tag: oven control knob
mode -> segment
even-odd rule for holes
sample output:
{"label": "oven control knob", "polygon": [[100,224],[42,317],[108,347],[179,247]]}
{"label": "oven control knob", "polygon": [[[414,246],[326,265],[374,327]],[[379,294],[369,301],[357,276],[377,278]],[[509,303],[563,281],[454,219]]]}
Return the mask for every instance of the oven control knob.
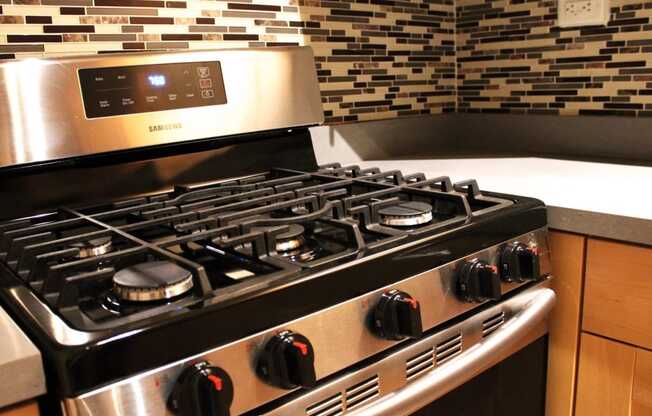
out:
{"label": "oven control knob", "polygon": [[477,260],[466,262],[461,267],[458,278],[458,292],[461,298],[469,302],[482,302],[486,300],[500,300],[501,296],[501,283],[497,266],[491,265],[484,261],[475,259]]}
{"label": "oven control knob", "polygon": [[173,414],[181,416],[229,416],[231,404],[233,400],[233,387],[232,382],[228,374],[220,368],[212,366],[207,362],[200,362],[184,370],[179,377],[168,401],[168,405]]}
{"label": "oven control knob", "polygon": [[537,248],[528,246],[522,243],[512,243],[503,248],[501,253],[500,266],[501,278],[506,281],[511,282],[521,282],[534,280],[538,280],[540,276],[539,259]]}
{"label": "oven control knob", "polygon": [[373,328],[378,335],[389,340],[400,340],[407,337],[412,338],[419,338],[422,334],[422,323],[421,318],[420,305],[418,301],[407,293],[397,290],[391,290],[383,294],[373,313]]}
{"label": "oven control knob", "polygon": [[269,383],[280,388],[291,389],[298,387],[311,387],[315,385],[316,381],[314,362],[315,357],[313,348],[309,340],[303,335],[289,331],[285,331],[276,335],[267,342],[260,356],[257,367],[258,374]]}

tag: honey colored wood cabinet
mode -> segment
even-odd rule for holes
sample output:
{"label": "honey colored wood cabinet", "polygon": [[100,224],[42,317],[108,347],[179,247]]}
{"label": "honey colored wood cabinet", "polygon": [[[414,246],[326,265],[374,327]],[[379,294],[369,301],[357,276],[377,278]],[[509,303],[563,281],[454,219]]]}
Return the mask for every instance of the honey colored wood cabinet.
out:
{"label": "honey colored wood cabinet", "polygon": [[550,242],[552,271],[555,278],[552,284],[557,294],[557,304],[551,316],[546,416],[652,416],[652,248],[598,239],[561,232],[550,231]]}
{"label": "honey colored wood cabinet", "polygon": [[581,340],[580,359],[578,377],[576,416],[652,416],[652,352],[589,334],[583,334]]}
{"label": "honey colored wood cabinet", "polygon": [[553,276],[552,287],[555,291],[557,296],[557,302],[550,317],[550,325],[546,409],[546,416],[569,416],[573,415],[575,379],[577,364],[577,351],[579,342],[581,303],[586,236],[551,231],[549,235],[549,242],[551,253],[551,264]]}
{"label": "honey colored wood cabinet", "polygon": [[652,350],[652,248],[643,247],[602,240],[588,239],[586,276],[582,330],[625,342]]}
{"label": "honey colored wood cabinet", "polygon": [[633,347],[588,334],[582,334],[581,341],[577,395],[576,416],[629,416],[630,402],[632,395],[632,385],[635,363],[636,351]]}
{"label": "honey colored wood cabinet", "polygon": [[39,416],[39,412],[38,405],[34,401],[28,402],[6,408],[0,409],[0,416]]}

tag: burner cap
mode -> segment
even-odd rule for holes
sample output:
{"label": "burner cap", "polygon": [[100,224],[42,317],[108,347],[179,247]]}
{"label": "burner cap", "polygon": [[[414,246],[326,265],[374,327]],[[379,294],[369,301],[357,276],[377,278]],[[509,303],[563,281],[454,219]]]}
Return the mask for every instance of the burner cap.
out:
{"label": "burner cap", "polygon": [[289,224],[289,230],[280,234],[276,236],[276,252],[282,253],[298,249],[304,244],[304,239],[303,234],[305,230],[304,227],[298,224]]}
{"label": "burner cap", "polygon": [[125,268],[117,272],[113,277],[114,287],[114,291],[121,299],[131,301],[149,301],[169,299],[180,295],[190,290],[193,286],[192,273],[170,261],[153,261],[138,264]]}
{"label": "burner cap", "polygon": [[111,251],[112,249],[112,239],[110,235],[105,237],[100,237],[87,240],[80,241],[70,244],[70,247],[79,249],[79,252],[76,257],[81,259],[86,258],[103,255]]}
{"label": "burner cap", "polygon": [[433,220],[432,211],[432,206],[427,203],[415,201],[398,202],[398,204],[381,208],[378,212],[380,216],[380,220],[383,225],[392,226],[414,226],[428,223]]}

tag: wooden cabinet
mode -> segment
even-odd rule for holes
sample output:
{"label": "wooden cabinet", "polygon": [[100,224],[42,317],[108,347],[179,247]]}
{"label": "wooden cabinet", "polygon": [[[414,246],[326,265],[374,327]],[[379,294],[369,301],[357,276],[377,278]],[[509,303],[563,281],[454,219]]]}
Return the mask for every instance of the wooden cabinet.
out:
{"label": "wooden cabinet", "polygon": [[591,238],[566,233],[550,232],[552,270],[555,277],[553,285],[559,300],[551,317],[546,415],[554,416],[652,416],[652,248]]}
{"label": "wooden cabinet", "polygon": [[636,350],[636,360],[634,372],[631,411],[631,416],[647,416],[652,415],[652,352],[640,349]]}
{"label": "wooden cabinet", "polygon": [[601,240],[589,239],[587,253],[586,280],[582,330],[647,348],[652,350],[652,248],[648,248]]}
{"label": "wooden cabinet", "polygon": [[586,237],[562,232],[550,232],[549,239],[551,254],[551,265],[554,278],[552,286],[557,296],[557,302],[550,317],[549,353],[547,387],[546,416],[569,416],[573,414],[575,380],[580,327],[581,298]]}
{"label": "wooden cabinet", "polygon": [[581,340],[580,358],[578,378],[576,416],[652,416],[652,352],[589,334],[583,334]]}
{"label": "wooden cabinet", "polygon": [[633,347],[588,334],[582,334],[581,342],[577,395],[576,416],[628,416],[635,362],[636,351]]}
{"label": "wooden cabinet", "polygon": [[39,412],[38,405],[34,401],[30,402],[24,403],[6,408],[0,409],[0,416],[39,416]]}
{"label": "wooden cabinet", "polygon": [[579,354],[575,416],[652,416],[652,351],[652,300],[652,248],[594,239],[589,239],[587,245],[582,332]]}

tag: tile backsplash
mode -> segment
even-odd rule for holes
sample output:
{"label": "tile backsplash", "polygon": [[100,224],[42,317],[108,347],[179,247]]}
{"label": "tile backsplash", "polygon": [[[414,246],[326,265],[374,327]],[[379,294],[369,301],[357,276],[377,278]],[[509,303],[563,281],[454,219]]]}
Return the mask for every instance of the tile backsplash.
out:
{"label": "tile backsplash", "polygon": [[612,18],[607,27],[561,28],[557,27],[556,0],[379,0],[0,0],[0,60],[20,57],[150,50],[164,50],[295,45],[310,45],[314,48],[327,123],[332,123],[450,112],[499,112],[574,115],[652,115],[652,3],[641,0],[611,0]]}
{"label": "tile backsplash", "polygon": [[356,121],[452,111],[455,107],[455,12],[453,0],[359,0],[355,1],[309,0],[191,0],[178,1],[149,0],[0,0],[0,59],[36,56],[59,56],[69,54],[104,53],[126,51],[196,49],[234,47],[270,47],[286,45],[310,45],[314,49],[327,122]]}
{"label": "tile backsplash", "polygon": [[575,115],[652,115],[652,3],[639,0],[611,0],[612,16],[608,25],[577,28],[561,28],[557,26],[557,1],[500,0],[496,1],[459,0],[456,5],[458,81],[458,112],[497,112]]}

